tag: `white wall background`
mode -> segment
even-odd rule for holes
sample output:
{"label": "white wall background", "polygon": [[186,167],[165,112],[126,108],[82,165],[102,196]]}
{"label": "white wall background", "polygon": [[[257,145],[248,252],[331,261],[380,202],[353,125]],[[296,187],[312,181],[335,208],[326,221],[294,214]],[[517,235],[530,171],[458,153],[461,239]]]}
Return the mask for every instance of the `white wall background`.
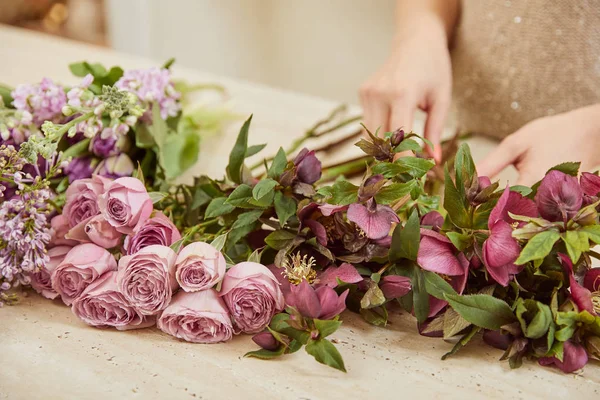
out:
{"label": "white wall background", "polygon": [[115,49],[156,59],[160,61],[175,57],[178,63],[210,72],[262,83],[350,103],[357,102],[357,90],[362,81],[378,67],[387,56],[393,32],[394,0],[126,0],[107,0],[110,42]]}

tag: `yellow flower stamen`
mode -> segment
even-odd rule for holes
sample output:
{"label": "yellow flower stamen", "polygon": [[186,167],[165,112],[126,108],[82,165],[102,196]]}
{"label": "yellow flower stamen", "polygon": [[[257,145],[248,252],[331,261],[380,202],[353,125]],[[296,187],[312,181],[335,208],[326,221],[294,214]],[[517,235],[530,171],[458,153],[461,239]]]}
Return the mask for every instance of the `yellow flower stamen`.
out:
{"label": "yellow flower stamen", "polygon": [[591,299],[594,311],[598,314],[600,314],[600,291],[595,291],[597,292],[592,292],[592,294]]}
{"label": "yellow flower stamen", "polygon": [[317,274],[313,268],[316,262],[313,257],[308,258],[307,255],[302,256],[299,252],[294,255],[289,256],[284,262],[283,265],[284,270],[283,273],[286,278],[293,284],[298,285],[304,280],[311,284],[315,281]]}

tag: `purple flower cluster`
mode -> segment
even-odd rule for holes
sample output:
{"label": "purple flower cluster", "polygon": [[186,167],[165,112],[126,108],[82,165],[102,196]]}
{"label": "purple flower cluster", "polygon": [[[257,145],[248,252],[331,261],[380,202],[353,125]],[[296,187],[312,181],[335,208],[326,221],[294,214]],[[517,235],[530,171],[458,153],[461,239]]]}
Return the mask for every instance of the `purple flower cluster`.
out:
{"label": "purple flower cluster", "polygon": [[49,78],[44,78],[38,85],[24,84],[19,85],[12,91],[13,105],[17,110],[26,111],[33,116],[33,122],[39,126],[45,121],[50,121],[57,122],[62,116],[62,108],[67,104],[67,98],[63,87],[56,84]]}
{"label": "purple flower cluster", "polygon": [[[130,70],[125,72],[123,76],[115,85],[119,89],[128,91],[137,95],[140,100],[145,103],[156,103],[160,108],[161,118],[166,119],[170,116],[176,116],[181,108],[179,101],[181,94],[176,91],[171,78],[171,72],[167,69],[151,68],[149,69]],[[148,111],[143,118],[150,118]]]}

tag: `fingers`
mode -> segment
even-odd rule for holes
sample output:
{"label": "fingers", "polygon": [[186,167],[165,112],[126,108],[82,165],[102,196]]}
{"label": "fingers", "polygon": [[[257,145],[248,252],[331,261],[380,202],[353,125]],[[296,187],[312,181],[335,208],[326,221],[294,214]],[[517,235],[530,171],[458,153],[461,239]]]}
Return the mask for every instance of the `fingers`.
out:
{"label": "fingers", "polygon": [[411,131],[412,129],[414,114],[416,107],[416,102],[409,97],[403,96],[398,96],[392,103],[389,130],[393,131],[401,127],[407,133]]}
{"label": "fingers", "polygon": [[450,94],[438,98],[430,107],[429,106],[427,119],[425,125],[425,130],[424,134],[427,139],[431,141],[433,145],[433,150],[428,147],[428,151],[432,157],[433,156],[436,162],[441,162],[442,156],[441,139],[450,105]]}
{"label": "fingers", "polygon": [[478,175],[483,176],[494,177],[508,166],[516,162],[519,158],[521,154],[517,139],[513,134],[505,139],[489,154],[486,157],[477,167]]}
{"label": "fingers", "polygon": [[522,185],[530,187],[532,186],[544,176],[542,175],[541,177],[527,172],[520,172],[519,176],[517,180],[517,185]]}
{"label": "fingers", "polygon": [[389,129],[388,124],[390,112],[390,108],[388,102],[372,88],[367,87],[360,90],[360,99],[364,114],[363,123],[373,134],[379,128],[381,132],[385,132]]}

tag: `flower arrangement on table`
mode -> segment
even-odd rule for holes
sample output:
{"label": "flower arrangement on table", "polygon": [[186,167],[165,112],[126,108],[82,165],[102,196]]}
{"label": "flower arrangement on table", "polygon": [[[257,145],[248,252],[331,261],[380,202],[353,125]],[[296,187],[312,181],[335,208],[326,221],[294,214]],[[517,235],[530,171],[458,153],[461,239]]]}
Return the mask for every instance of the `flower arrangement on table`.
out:
{"label": "flower arrangement on table", "polygon": [[[153,96],[142,102],[148,81],[127,73],[112,84],[96,77],[67,92],[66,98],[82,101],[64,106],[65,93],[46,83],[29,92],[14,90],[13,109],[3,110],[20,123],[5,125],[0,165],[5,189],[0,211],[0,252],[4,290],[14,282],[29,284],[46,298],[61,298],[83,322],[93,326],[123,330],[157,325],[161,330],[180,339],[201,343],[228,342],[237,333],[251,334],[260,347],[246,356],[271,359],[303,349],[318,361],[345,372],[342,356],[329,338],[341,326],[340,313],[346,309],[359,313],[369,323],[384,327],[396,304],[416,317],[419,334],[456,341],[453,348],[444,358],[454,354],[480,333],[487,344],[504,350],[511,367],[519,367],[525,357],[570,373],[580,369],[592,358],[600,358],[600,269],[592,268],[592,259],[600,257],[592,248],[600,242],[599,206],[600,176],[579,171],[579,163],[559,164],[534,186],[501,187],[487,178],[478,176],[467,145],[461,145],[443,169],[424,156],[422,137],[399,130],[381,135],[370,132],[357,143],[366,155],[349,162],[323,167],[313,150],[299,149],[305,139],[323,135],[356,119],[350,119],[329,128],[333,115],[308,131],[288,152],[281,150],[257,165],[247,166],[245,160],[261,151],[265,145],[248,146],[250,119],[245,122],[232,149],[224,178],[196,177],[192,185],[172,182],[187,163],[170,172],[170,162],[179,159],[187,146],[169,144],[177,135],[169,130],[169,113],[178,111],[173,90],[165,89],[171,100]],[[128,176],[112,176],[100,168],[81,177],[73,147],[94,153],[94,143],[112,138],[105,130],[134,134],[138,149],[152,149],[152,169],[144,169],[145,154]],[[359,171],[365,173],[358,186],[342,177]],[[41,133],[18,133],[27,122],[41,128]],[[443,200],[429,188],[443,182]],[[70,147],[69,140],[82,132],[86,138]],[[72,117],[58,126],[59,111]],[[70,178],[65,194],[59,188]],[[412,151],[415,156],[398,156]]]}

